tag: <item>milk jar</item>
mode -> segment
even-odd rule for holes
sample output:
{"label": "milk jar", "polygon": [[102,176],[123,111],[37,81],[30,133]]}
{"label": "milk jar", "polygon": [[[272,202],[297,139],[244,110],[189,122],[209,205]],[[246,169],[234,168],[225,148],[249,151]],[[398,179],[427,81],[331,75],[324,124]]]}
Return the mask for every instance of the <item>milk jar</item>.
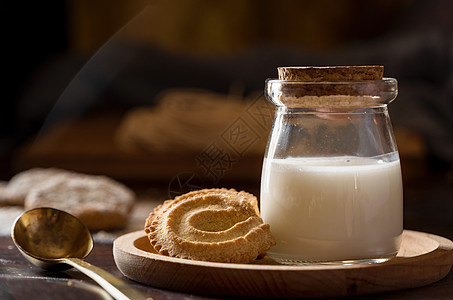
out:
{"label": "milk jar", "polygon": [[[394,78],[363,79],[356,76],[344,77],[340,67],[338,76],[326,79],[320,77],[298,80],[270,79],[266,81],[265,93],[267,98],[276,105],[276,112],[264,159],[262,172],[260,209],[263,220],[269,224],[277,243],[268,252],[269,256],[283,263],[336,263],[383,262],[395,256],[399,250],[403,227],[403,197],[400,161],[388,112],[387,105],[397,96],[397,82]],[[286,68],[286,72],[291,72],[291,68]]]}

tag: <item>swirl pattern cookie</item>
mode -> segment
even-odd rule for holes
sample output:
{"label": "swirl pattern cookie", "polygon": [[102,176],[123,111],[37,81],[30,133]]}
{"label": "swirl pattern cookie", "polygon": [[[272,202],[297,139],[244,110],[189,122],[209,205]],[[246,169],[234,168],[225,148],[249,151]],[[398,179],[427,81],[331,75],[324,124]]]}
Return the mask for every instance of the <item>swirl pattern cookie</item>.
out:
{"label": "swirl pattern cookie", "polygon": [[246,201],[250,203],[253,207],[255,211],[258,216],[260,215],[257,198],[254,195],[244,191],[237,192],[235,189],[217,188],[213,188],[211,189],[205,189],[193,191],[179,196],[175,197],[174,201],[176,202],[184,200],[193,197],[202,195],[215,194],[220,194],[227,195],[228,197],[236,199],[236,200],[241,199]]}
{"label": "swirl pattern cookie", "polygon": [[257,206],[253,202],[257,199],[249,193],[223,189],[208,189],[193,192],[177,197],[173,200],[168,200],[154,210],[146,220],[145,229],[151,244],[158,253],[174,257],[197,260],[220,262],[245,263],[250,262],[268,250],[275,242],[270,232],[269,225],[264,223],[257,213]]}

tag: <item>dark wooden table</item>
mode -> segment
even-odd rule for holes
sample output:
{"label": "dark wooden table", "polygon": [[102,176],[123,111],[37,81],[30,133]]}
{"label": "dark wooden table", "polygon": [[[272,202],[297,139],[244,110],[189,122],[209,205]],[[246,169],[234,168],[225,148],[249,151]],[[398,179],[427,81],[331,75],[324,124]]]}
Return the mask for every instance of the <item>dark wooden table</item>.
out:
{"label": "dark wooden table", "polygon": [[[109,299],[107,294],[93,281],[73,268],[60,273],[45,271],[32,265],[19,253],[9,236],[0,236],[0,299],[95,299]],[[405,185],[404,228],[435,234],[453,240],[453,170],[449,170],[439,176],[431,175],[421,180],[412,181]],[[124,280],[147,296],[156,299],[216,299],[223,298],[206,295],[197,295],[182,293],[150,287],[129,280],[122,275],[115,265],[112,252],[112,242],[95,242],[94,249],[87,261],[110,272],[115,276]],[[355,297],[352,299],[453,299],[453,270],[450,270],[449,274],[443,279],[433,284],[418,288],[382,294]]]}
{"label": "dark wooden table", "polygon": [[[18,251],[9,237],[0,237],[0,299],[82,299],[104,299],[109,297],[98,287],[96,283],[79,272],[73,269],[62,272],[51,272],[42,270],[30,264]],[[159,289],[137,283],[126,279],[116,267],[112,253],[112,243],[103,244],[97,243],[87,261],[108,271],[127,282],[145,295],[154,299],[219,299],[208,295],[194,295]],[[353,299],[453,299],[453,270],[442,280],[427,286],[413,289],[377,295],[361,296]]]}

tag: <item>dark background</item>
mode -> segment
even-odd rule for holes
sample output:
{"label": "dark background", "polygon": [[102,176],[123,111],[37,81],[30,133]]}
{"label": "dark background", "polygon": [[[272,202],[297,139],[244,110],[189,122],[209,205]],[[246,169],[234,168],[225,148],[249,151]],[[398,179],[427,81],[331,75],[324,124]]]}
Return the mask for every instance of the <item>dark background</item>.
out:
{"label": "dark background", "polygon": [[[72,115],[79,118],[92,112],[116,110],[122,112],[139,105],[153,105],[154,97],[162,90],[175,87],[194,87],[227,94],[233,84],[240,86],[244,94],[263,89],[265,79],[276,76],[276,67],[286,65],[334,65],[381,64],[385,66],[385,75],[399,80],[399,97],[390,106],[392,121],[398,134],[406,188],[406,226],[416,228],[432,219],[430,230],[452,236],[453,188],[453,39],[452,2],[446,0],[424,1],[277,1],[171,1],[100,1],[53,0],[49,1],[9,1],[2,4],[2,48],[4,53],[2,67],[2,105],[0,111],[0,180],[7,180],[21,169],[15,164],[17,152],[41,130],[51,111],[62,118]],[[63,93],[74,78],[76,83]]]}

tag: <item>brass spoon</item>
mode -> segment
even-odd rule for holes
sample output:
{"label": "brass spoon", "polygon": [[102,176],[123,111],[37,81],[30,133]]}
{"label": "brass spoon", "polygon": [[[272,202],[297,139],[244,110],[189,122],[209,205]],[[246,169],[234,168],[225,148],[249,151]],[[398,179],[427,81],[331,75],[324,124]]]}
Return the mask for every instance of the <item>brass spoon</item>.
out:
{"label": "brass spoon", "polygon": [[93,249],[93,239],[87,227],[78,219],[70,214],[63,211],[51,208],[37,208],[25,212],[16,219],[13,225],[11,235],[15,244],[24,257],[33,264],[45,269],[60,270],[64,270],[73,267],[77,269],[94,280],[110,294],[114,299],[147,299],[125,283],[109,273],[84,261]]}

